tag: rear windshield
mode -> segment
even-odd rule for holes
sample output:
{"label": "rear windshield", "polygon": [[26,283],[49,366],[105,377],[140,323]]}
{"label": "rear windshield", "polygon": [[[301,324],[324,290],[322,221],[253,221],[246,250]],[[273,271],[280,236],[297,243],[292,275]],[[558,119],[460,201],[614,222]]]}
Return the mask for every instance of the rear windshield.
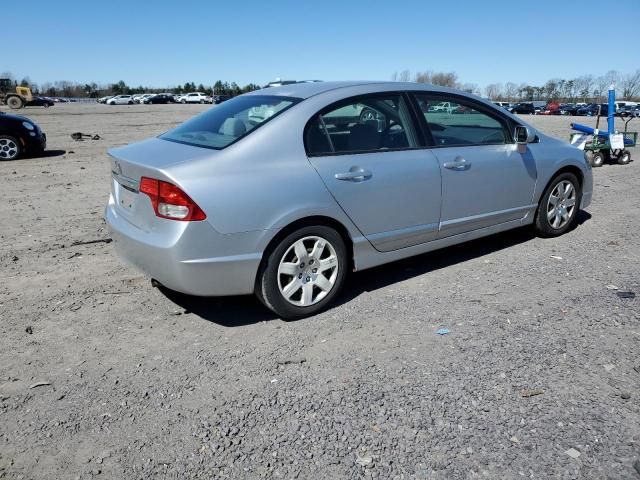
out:
{"label": "rear windshield", "polygon": [[296,98],[264,95],[249,95],[236,97],[210,109],[160,136],[161,139],[207,148],[222,149],[247,135],[252,131],[300,101],[302,99]]}

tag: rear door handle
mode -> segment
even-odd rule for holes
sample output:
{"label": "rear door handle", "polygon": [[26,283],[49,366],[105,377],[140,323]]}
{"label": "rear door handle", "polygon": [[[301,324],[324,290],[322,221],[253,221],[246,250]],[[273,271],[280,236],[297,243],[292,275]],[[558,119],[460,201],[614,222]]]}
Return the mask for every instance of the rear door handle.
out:
{"label": "rear door handle", "polygon": [[462,157],[457,157],[451,162],[445,162],[443,166],[448,169],[455,170],[468,170],[471,166],[471,162],[466,160]]}
{"label": "rear door handle", "polygon": [[335,175],[335,179],[344,181],[361,182],[369,179],[372,177],[372,173],[368,170],[357,167],[352,167],[349,172],[337,173]]}

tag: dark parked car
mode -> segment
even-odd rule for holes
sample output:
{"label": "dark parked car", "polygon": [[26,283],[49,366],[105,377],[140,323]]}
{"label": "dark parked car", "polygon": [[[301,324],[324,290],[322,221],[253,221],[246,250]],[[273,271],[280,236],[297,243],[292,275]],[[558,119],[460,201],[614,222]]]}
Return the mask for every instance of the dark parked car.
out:
{"label": "dark parked car", "polygon": [[535,109],[532,103],[519,103],[510,109],[511,113],[524,114],[533,114],[535,113]]}
{"label": "dark parked car", "polygon": [[219,104],[231,98],[231,96],[227,95],[215,95],[214,98],[214,102],[215,104]]}
{"label": "dark parked car", "polygon": [[608,113],[608,104],[591,104],[580,108],[576,111],[576,115],[585,116],[597,116],[600,110],[600,115],[606,116]]}
{"label": "dark parked car", "polygon": [[22,156],[29,155],[34,156],[42,153],[46,147],[46,136],[36,123],[25,117],[0,112],[0,161],[9,160],[14,160]]}
{"label": "dark parked car", "polygon": [[162,104],[175,103],[175,101],[173,97],[169,95],[163,94],[159,94],[151,97],[146,98],[144,101],[145,104]]}
{"label": "dark parked car", "polygon": [[567,105],[561,105],[560,111],[562,115],[575,116],[580,107],[579,107],[575,105],[565,104]]}
{"label": "dark parked car", "polygon": [[51,106],[55,105],[55,102],[51,99],[47,97],[32,97],[34,98],[30,101],[25,103],[25,106],[41,106],[47,108]]}

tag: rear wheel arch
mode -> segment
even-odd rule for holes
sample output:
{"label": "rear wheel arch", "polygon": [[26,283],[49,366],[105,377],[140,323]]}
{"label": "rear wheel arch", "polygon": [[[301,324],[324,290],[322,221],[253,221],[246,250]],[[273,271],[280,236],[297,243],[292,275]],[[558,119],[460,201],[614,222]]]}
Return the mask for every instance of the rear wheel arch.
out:
{"label": "rear wheel arch", "polygon": [[263,252],[260,270],[264,267],[267,260],[271,252],[278,246],[281,241],[293,232],[305,227],[317,225],[327,226],[336,230],[343,240],[347,249],[347,254],[349,261],[349,268],[352,269],[354,264],[353,254],[354,256],[353,240],[347,228],[340,222],[330,217],[319,215],[302,218],[294,221],[282,228],[278,232],[269,242]]}

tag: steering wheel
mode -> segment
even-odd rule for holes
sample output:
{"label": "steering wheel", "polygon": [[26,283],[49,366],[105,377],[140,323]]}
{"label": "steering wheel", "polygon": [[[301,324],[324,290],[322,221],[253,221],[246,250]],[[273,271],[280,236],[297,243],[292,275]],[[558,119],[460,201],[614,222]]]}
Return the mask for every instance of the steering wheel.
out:
{"label": "steering wheel", "polygon": [[383,114],[371,108],[365,107],[361,112],[359,118],[359,123],[363,125],[369,122],[375,121],[377,124],[376,129],[381,132],[386,131],[387,125],[386,116]]}

